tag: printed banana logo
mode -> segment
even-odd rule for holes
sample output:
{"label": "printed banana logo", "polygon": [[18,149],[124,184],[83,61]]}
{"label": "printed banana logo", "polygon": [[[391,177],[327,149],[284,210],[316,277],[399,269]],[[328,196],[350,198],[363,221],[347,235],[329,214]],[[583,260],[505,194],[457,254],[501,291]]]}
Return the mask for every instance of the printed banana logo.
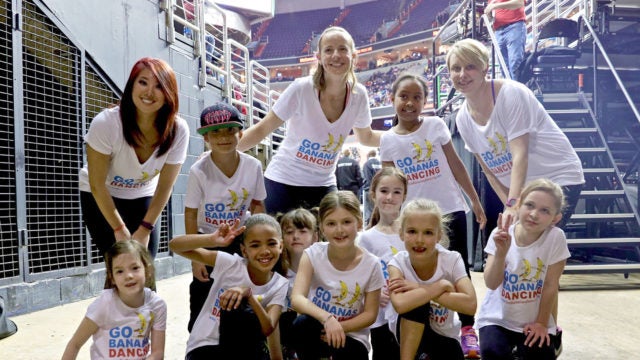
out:
{"label": "printed banana logo", "polygon": [[432,143],[425,139],[426,146],[427,152],[426,157],[425,155],[425,160],[430,159],[433,152],[433,147]]}
{"label": "printed banana logo", "polygon": [[347,304],[350,308],[351,307],[358,301],[362,294],[361,288],[360,284],[356,282],[356,286],[354,294]]}
{"label": "printed banana logo", "polygon": [[243,193],[242,199],[242,203],[243,203],[248,199],[249,195],[249,193],[247,189],[243,187],[242,190],[242,195]]}
{"label": "printed banana logo", "polygon": [[497,132],[495,133],[501,145],[502,151],[502,153],[506,152],[507,142],[504,136],[501,135],[501,134]]}
{"label": "printed banana logo", "polygon": [[145,181],[149,179],[149,174],[147,172],[143,171],[142,174],[142,176],[140,180],[141,182]]}
{"label": "printed banana logo", "polygon": [[524,281],[528,281],[531,274],[532,268],[531,264],[527,259],[523,259],[524,268],[524,272],[523,273],[519,275]]}
{"label": "printed banana logo", "polygon": [[339,139],[336,145],[333,149],[334,152],[338,152],[342,147],[345,141],[345,139],[343,135],[341,134],[339,137]]}
{"label": "printed banana logo", "polygon": [[340,280],[340,285],[341,289],[340,291],[340,295],[336,297],[336,303],[340,304],[347,298],[348,294],[348,287],[346,283],[344,281]]}
{"label": "printed banana logo", "polygon": [[412,142],[413,147],[416,152],[416,155],[412,158],[414,159],[418,162],[421,161],[422,155],[422,149],[420,145]]}
{"label": "printed banana logo", "polygon": [[534,277],[535,280],[539,280],[544,269],[544,262],[538,256],[537,261],[537,269],[535,274]]}
{"label": "printed banana logo", "polygon": [[390,246],[391,251],[393,255],[396,255],[398,253],[398,249],[393,246]]}
{"label": "printed banana logo", "polygon": [[323,149],[324,151],[328,151],[332,148],[333,148],[335,141],[333,134],[329,133],[328,136],[329,138],[327,144],[323,145]]}
{"label": "printed banana logo", "polygon": [[265,298],[264,297],[263,295],[257,295],[256,297],[258,302],[263,302],[261,301]]}
{"label": "printed banana logo", "polygon": [[140,320],[140,328],[135,330],[134,331],[138,333],[137,337],[143,338],[144,336],[146,324],[146,320],[143,314],[139,313],[137,313],[137,315]]}
{"label": "printed banana logo", "polygon": [[238,196],[236,192],[230,189],[228,189],[229,192],[231,196],[231,202],[225,205],[231,209],[235,209],[237,204],[238,204]]}
{"label": "printed banana logo", "polygon": [[489,142],[492,149],[492,151],[494,154],[498,154],[499,152],[499,151],[498,147],[496,143],[492,138],[488,137],[487,136],[488,142]]}

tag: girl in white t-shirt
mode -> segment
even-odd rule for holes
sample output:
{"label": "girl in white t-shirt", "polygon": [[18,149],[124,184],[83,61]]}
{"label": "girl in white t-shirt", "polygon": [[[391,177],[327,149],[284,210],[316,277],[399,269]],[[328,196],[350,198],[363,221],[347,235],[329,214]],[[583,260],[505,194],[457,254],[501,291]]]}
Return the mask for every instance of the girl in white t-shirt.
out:
{"label": "girl in white t-shirt", "polygon": [[406,251],[400,251],[389,263],[389,292],[394,311],[387,312],[391,330],[395,332],[400,344],[400,358],[404,360],[414,359],[418,355],[421,359],[424,353],[432,360],[448,359],[464,359],[462,348],[459,341],[460,325],[455,313],[474,314],[477,306],[476,294],[472,283],[466,272],[464,263],[459,253],[448,250],[439,243],[446,242],[446,220],[436,202],[426,199],[415,199],[405,205],[398,220],[400,224],[400,236],[404,243]]}
{"label": "girl in white t-shirt", "polygon": [[164,358],[166,319],[166,303],[154,292],[147,287],[153,283],[154,273],[153,262],[147,250],[138,241],[126,240],[115,243],[105,254],[106,276],[106,288],[88,308],[86,315],[68,344],[62,357],[63,360],[76,359],[80,349],[90,336],[94,337],[90,352],[91,359],[155,359],[159,360]]}
{"label": "girl in white t-shirt", "polygon": [[[186,258],[212,266],[210,277],[214,280],[209,294],[194,324],[187,343],[186,360],[193,360],[217,358],[226,359],[257,359],[264,353],[265,340],[276,328],[282,310],[285,305],[288,286],[286,278],[274,271],[286,271],[281,262],[282,240],[280,226],[274,218],[265,214],[256,214],[249,217],[241,228],[239,220],[235,220],[232,226],[223,223],[213,234],[190,234],[179,236],[171,240],[170,245],[171,250]],[[244,237],[240,247],[243,257],[207,248],[228,246],[235,238],[244,232]]]}
{"label": "girl in white t-shirt", "polygon": [[[564,232],[555,226],[561,219],[564,200],[561,187],[547,179],[539,179],[531,182],[523,189],[520,200],[515,205],[518,215],[518,221],[513,225],[496,228],[491,234],[485,250],[487,257],[484,278],[488,290],[479,312],[477,325],[479,329],[482,358],[490,360],[511,358],[513,348],[517,347],[518,357],[524,359],[556,359],[553,343],[556,332],[557,302],[560,276],[570,255]],[[502,223],[508,224],[512,219],[505,219]],[[510,216],[502,214],[499,217]]]}
{"label": "girl in white t-shirt", "polygon": [[292,324],[297,315],[296,311],[292,308],[290,299],[291,293],[300,261],[305,249],[318,241],[317,222],[316,216],[308,210],[303,208],[299,208],[290,211],[283,215],[279,220],[283,235],[284,248],[283,257],[287,264],[288,269],[287,274],[287,278],[289,282],[289,287],[286,310],[282,314],[280,320],[277,334],[275,333],[269,338],[271,353],[273,356],[273,349],[277,349],[282,343],[282,351],[285,360],[290,359],[295,359],[296,357],[292,342]]}
{"label": "girl in white t-shirt", "polygon": [[376,321],[371,327],[371,340],[373,352],[373,360],[388,360],[399,359],[399,348],[397,342],[389,329],[385,316],[386,310],[390,305],[389,301],[388,284],[389,275],[388,264],[395,254],[404,249],[404,244],[399,236],[399,223],[396,221],[398,217],[407,192],[407,181],[403,172],[393,167],[384,167],[373,176],[370,189],[370,197],[374,204],[371,218],[368,229],[360,234],[358,245],[378,257],[380,261],[386,285],[382,288],[379,313]]}
{"label": "girl in white t-shirt", "polygon": [[276,154],[267,167],[265,174],[265,185],[268,193],[265,203],[266,211],[271,214],[282,213],[299,207],[310,208],[317,206],[324,195],[336,189],[335,167],[341,148],[352,130],[360,143],[374,147],[379,145],[379,132],[374,132],[371,128],[372,121],[366,88],[358,83],[354,70],[357,56],[354,40],[344,28],[333,26],[328,28],[319,36],[317,53],[318,67],[313,75],[297,79],[284,91],[266,117],[246,131],[238,146],[239,151],[248,150],[286,122],[287,126],[285,137]]}
{"label": "girl in white t-shirt", "polygon": [[[462,193],[461,188],[470,200],[472,209],[476,219],[482,230],[486,222],[486,217],[477,193],[466,170],[453,145],[450,131],[442,119],[438,117],[422,117],[421,112],[427,102],[428,86],[426,82],[421,76],[409,73],[405,73],[398,76],[392,87],[391,97],[396,111],[395,126],[382,135],[380,148],[381,160],[384,166],[394,166],[402,170],[407,177],[408,183],[407,201],[418,198],[425,198],[435,201],[443,212],[450,218],[448,225],[449,250],[460,252],[469,276],[468,252],[467,213],[469,209]],[[469,315],[461,314],[460,318],[462,325],[462,347],[466,357],[475,358],[479,350],[477,336],[473,328],[474,322],[473,314]]]}
{"label": "girl in white t-shirt", "polygon": [[300,314],[293,323],[294,347],[300,360],[330,357],[335,360],[346,359],[367,360],[370,348],[369,337],[369,326],[374,323],[378,314],[380,291],[384,283],[379,261],[375,256],[355,244],[358,231],[362,226],[362,219],[359,200],[351,191],[338,191],[326,195],[319,204],[320,229],[327,242],[318,242],[307,248],[301,258],[291,298],[293,308]]}

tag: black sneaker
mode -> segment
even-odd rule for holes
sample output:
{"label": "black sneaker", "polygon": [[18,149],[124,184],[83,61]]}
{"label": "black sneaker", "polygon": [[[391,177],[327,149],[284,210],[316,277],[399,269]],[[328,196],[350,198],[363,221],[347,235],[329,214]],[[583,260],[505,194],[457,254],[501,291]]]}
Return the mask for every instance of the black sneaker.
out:
{"label": "black sneaker", "polygon": [[556,358],[558,358],[562,352],[563,349],[562,344],[562,329],[558,326],[556,330],[556,335],[551,336],[552,345],[553,345],[555,353]]}

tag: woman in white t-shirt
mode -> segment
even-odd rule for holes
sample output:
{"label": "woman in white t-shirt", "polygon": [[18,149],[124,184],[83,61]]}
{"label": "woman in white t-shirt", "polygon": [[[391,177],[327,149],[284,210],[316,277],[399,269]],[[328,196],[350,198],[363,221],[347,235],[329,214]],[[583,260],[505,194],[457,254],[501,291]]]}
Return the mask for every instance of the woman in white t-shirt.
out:
{"label": "woman in white t-shirt", "polygon": [[522,84],[511,80],[487,80],[486,76],[489,62],[489,55],[485,46],[476,40],[464,39],[452,45],[446,59],[454,87],[465,95],[465,100],[458,113],[456,123],[467,149],[475,155],[492,187],[504,205],[504,213],[512,216],[502,218],[518,219],[514,206],[526,182],[537,178],[548,178],[562,186],[568,205],[563,214],[563,221],[568,221],[575,208],[584,180],[581,162],[567,137],[556,124],[530,90]]}
{"label": "woman in white t-shirt", "polygon": [[356,51],[353,39],[347,31],[339,27],[329,27],[319,36],[317,57],[319,66],[312,76],[300,78],[288,86],[268,114],[257,124],[246,130],[238,146],[239,151],[248,150],[286,122],[287,126],[286,135],[276,154],[267,167],[265,174],[265,184],[267,191],[265,206],[268,213],[283,213],[298,207],[310,208],[318,205],[323,196],[336,189],[336,180],[334,172],[338,155],[351,129],[362,144],[374,147],[379,145],[379,134],[371,129],[371,117],[366,88],[358,83],[354,71]]}
{"label": "woman in white t-shirt", "polygon": [[176,74],[164,60],[152,58],[141,58],[133,67],[118,106],[104,110],[94,118],[84,139],[86,144],[87,163],[80,172],[79,180],[83,217],[90,234],[101,254],[105,253],[114,242],[133,238],[149,248],[151,254],[154,258],[158,249],[159,231],[155,230],[155,225],[171,194],[172,188],[186,156],[189,134],[187,123],[176,115],[179,107]]}

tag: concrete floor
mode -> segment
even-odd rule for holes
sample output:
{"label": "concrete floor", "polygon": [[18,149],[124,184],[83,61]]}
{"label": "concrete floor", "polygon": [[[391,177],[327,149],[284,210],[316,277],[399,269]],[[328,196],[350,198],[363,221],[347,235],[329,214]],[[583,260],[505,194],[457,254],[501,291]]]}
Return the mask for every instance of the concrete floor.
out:
{"label": "concrete floor", "polygon": [[[633,274],[627,280],[620,274],[604,274],[602,275],[564,275],[561,280],[560,307],[559,323],[564,329],[563,341],[564,351],[560,358],[565,360],[590,359],[639,359],[635,335],[640,318],[640,274]],[[19,360],[48,360],[60,358],[68,340],[85,314],[86,309],[93,299],[82,301],[11,318],[18,325],[18,332],[11,337],[0,340],[0,358]],[[168,303],[168,322],[165,358],[171,360],[183,359],[186,342],[188,335],[186,329],[188,314],[188,285],[191,279],[190,274],[184,274],[170,279],[159,281],[157,286],[159,295]],[[472,278],[480,302],[484,295],[485,291],[481,273],[472,273]],[[89,342],[82,348],[78,359],[89,359]]]}

